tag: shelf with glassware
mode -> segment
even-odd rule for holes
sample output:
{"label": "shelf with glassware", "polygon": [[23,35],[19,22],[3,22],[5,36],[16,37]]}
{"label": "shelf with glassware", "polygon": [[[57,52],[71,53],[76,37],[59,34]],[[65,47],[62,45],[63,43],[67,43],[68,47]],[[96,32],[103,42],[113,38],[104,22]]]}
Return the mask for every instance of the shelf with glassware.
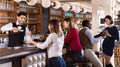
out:
{"label": "shelf with glassware", "polygon": [[55,9],[52,7],[50,7],[50,19],[57,19],[61,21],[62,17],[63,17],[62,14],[62,9],[61,8],[57,9]]}
{"label": "shelf with glassware", "polygon": [[41,17],[42,15],[41,14],[42,8],[40,4],[37,4],[33,6],[28,5],[26,2],[19,2],[21,3],[17,4],[17,8],[18,12],[21,11],[26,12],[27,13],[26,24],[24,25],[27,25],[32,32],[33,34],[37,34],[41,33],[42,30],[40,29],[42,28],[41,23],[42,19],[41,21],[42,18]]}
{"label": "shelf with glassware", "polygon": [[[0,29],[1,27],[2,26],[6,24],[11,22],[15,22],[16,16],[15,6],[15,2],[12,0],[0,0]],[[4,33],[6,32],[1,32],[0,30],[0,37],[2,38],[6,38],[8,36]]]}
{"label": "shelf with glassware", "polygon": [[15,20],[15,15],[16,11],[13,10],[15,10],[15,6],[14,1],[8,0],[0,0],[0,24],[4,23],[2,24],[7,23],[8,23]]}
{"label": "shelf with glassware", "polygon": [[5,24],[11,22],[15,22],[15,16],[13,12],[0,12],[0,24]]}
{"label": "shelf with glassware", "polygon": [[78,20],[78,19],[82,21],[82,20],[86,20],[86,19],[90,21],[92,20],[92,13],[88,12],[85,13],[81,12],[80,13],[76,13],[75,16],[76,19]]}
{"label": "shelf with glassware", "polygon": [[63,16],[55,15],[50,15],[50,19],[56,19],[60,20],[62,17]]}
{"label": "shelf with glassware", "polygon": [[14,11],[12,10],[14,10],[14,1],[10,0],[0,0],[0,10]]}

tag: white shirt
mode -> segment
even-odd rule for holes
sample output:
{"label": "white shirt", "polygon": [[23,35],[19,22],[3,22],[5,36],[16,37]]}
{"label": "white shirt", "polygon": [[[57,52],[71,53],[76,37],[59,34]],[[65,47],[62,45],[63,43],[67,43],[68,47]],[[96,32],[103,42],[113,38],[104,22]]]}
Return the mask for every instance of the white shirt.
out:
{"label": "white shirt", "polygon": [[92,30],[87,27],[83,27],[87,29],[85,32],[85,33],[88,37],[93,45],[97,44],[98,43],[101,38],[102,40],[102,37],[94,38],[93,32],[91,31]]}
{"label": "white shirt", "polygon": [[37,47],[43,49],[47,48],[48,58],[55,57],[62,56],[62,52],[64,41],[64,35],[60,37],[57,37],[59,36],[55,33],[53,33],[49,34],[49,35],[46,40],[46,41],[41,44],[39,44],[38,42]]}
{"label": "white shirt", "polygon": [[[1,31],[4,32],[12,30],[13,24],[11,23],[9,23],[1,27]],[[27,28],[29,27],[26,27],[25,36],[27,40],[29,38],[30,40],[30,37],[26,35],[26,34],[30,32],[31,31]],[[18,24],[20,23],[16,22],[17,25],[20,25]]]}

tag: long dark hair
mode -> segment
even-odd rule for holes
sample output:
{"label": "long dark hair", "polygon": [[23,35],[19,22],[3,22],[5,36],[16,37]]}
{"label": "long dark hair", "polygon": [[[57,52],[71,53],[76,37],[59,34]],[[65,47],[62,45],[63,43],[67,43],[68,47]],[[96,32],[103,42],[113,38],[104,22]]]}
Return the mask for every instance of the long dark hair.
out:
{"label": "long dark hair", "polygon": [[72,27],[72,22],[71,18],[68,17],[63,20],[66,21],[68,24],[69,22],[69,29],[73,28]]}
{"label": "long dark hair", "polygon": [[60,26],[60,22],[56,19],[51,19],[48,24],[50,25],[51,31],[49,32],[53,32],[59,35],[60,36],[62,36],[62,29],[60,29],[61,27]]}

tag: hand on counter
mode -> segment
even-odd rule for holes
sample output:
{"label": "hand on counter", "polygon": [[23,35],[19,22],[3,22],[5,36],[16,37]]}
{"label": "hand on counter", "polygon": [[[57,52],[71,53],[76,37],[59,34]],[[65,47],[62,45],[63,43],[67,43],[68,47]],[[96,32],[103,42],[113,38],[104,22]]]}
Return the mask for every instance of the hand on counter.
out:
{"label": "hand on counter", "polygon": [[26,44],[34,44],[34,41],[30,40],[25,41]]}
{"label": "hand on counter", "polygon": [[36,46],[37,46],[38,43],[41,44],[43,43],[41,42],[37,42],[30,40],[24,42],[27,44],[32,44]]}

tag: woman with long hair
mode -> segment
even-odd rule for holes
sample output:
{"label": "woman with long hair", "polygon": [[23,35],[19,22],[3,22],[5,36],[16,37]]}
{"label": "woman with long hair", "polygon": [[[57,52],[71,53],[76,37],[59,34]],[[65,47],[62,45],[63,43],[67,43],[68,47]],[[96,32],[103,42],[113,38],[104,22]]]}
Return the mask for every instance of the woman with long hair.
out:
{"label": "woman with long hair", "polygon": [[72,22],[71,18],[65,18],[62,25],[63,25],[63,27],[66,37],[65,35],[64,44],[67,45],[68,44],[70,48],[69,51],[70,49],[70,57],[74,63],[75,60],[75,62],[77,61],[81,61],[82,59],[82,53],[83,49],[81,45],[79,36],[78,31],[77,29],[72,26]]}
{"label": "woman with long hair", "polygon": [[43,49],[47,48],[48,57],[48,61],[49,61],[48,67],[66,67],[66,65],[64,59],[62,57],[62,52],[64,41],[64,36],[61,28],[60,25],[59,21],[57,19],[53,19],[49,21],[51,22],[48,23],[48,28],[50,32],[50,33],[45,42],[41,43],[40,41],[39,43],[32,41],[28,41],[25,43],[31,43],[35,45],[37,47],[41,49]]}

